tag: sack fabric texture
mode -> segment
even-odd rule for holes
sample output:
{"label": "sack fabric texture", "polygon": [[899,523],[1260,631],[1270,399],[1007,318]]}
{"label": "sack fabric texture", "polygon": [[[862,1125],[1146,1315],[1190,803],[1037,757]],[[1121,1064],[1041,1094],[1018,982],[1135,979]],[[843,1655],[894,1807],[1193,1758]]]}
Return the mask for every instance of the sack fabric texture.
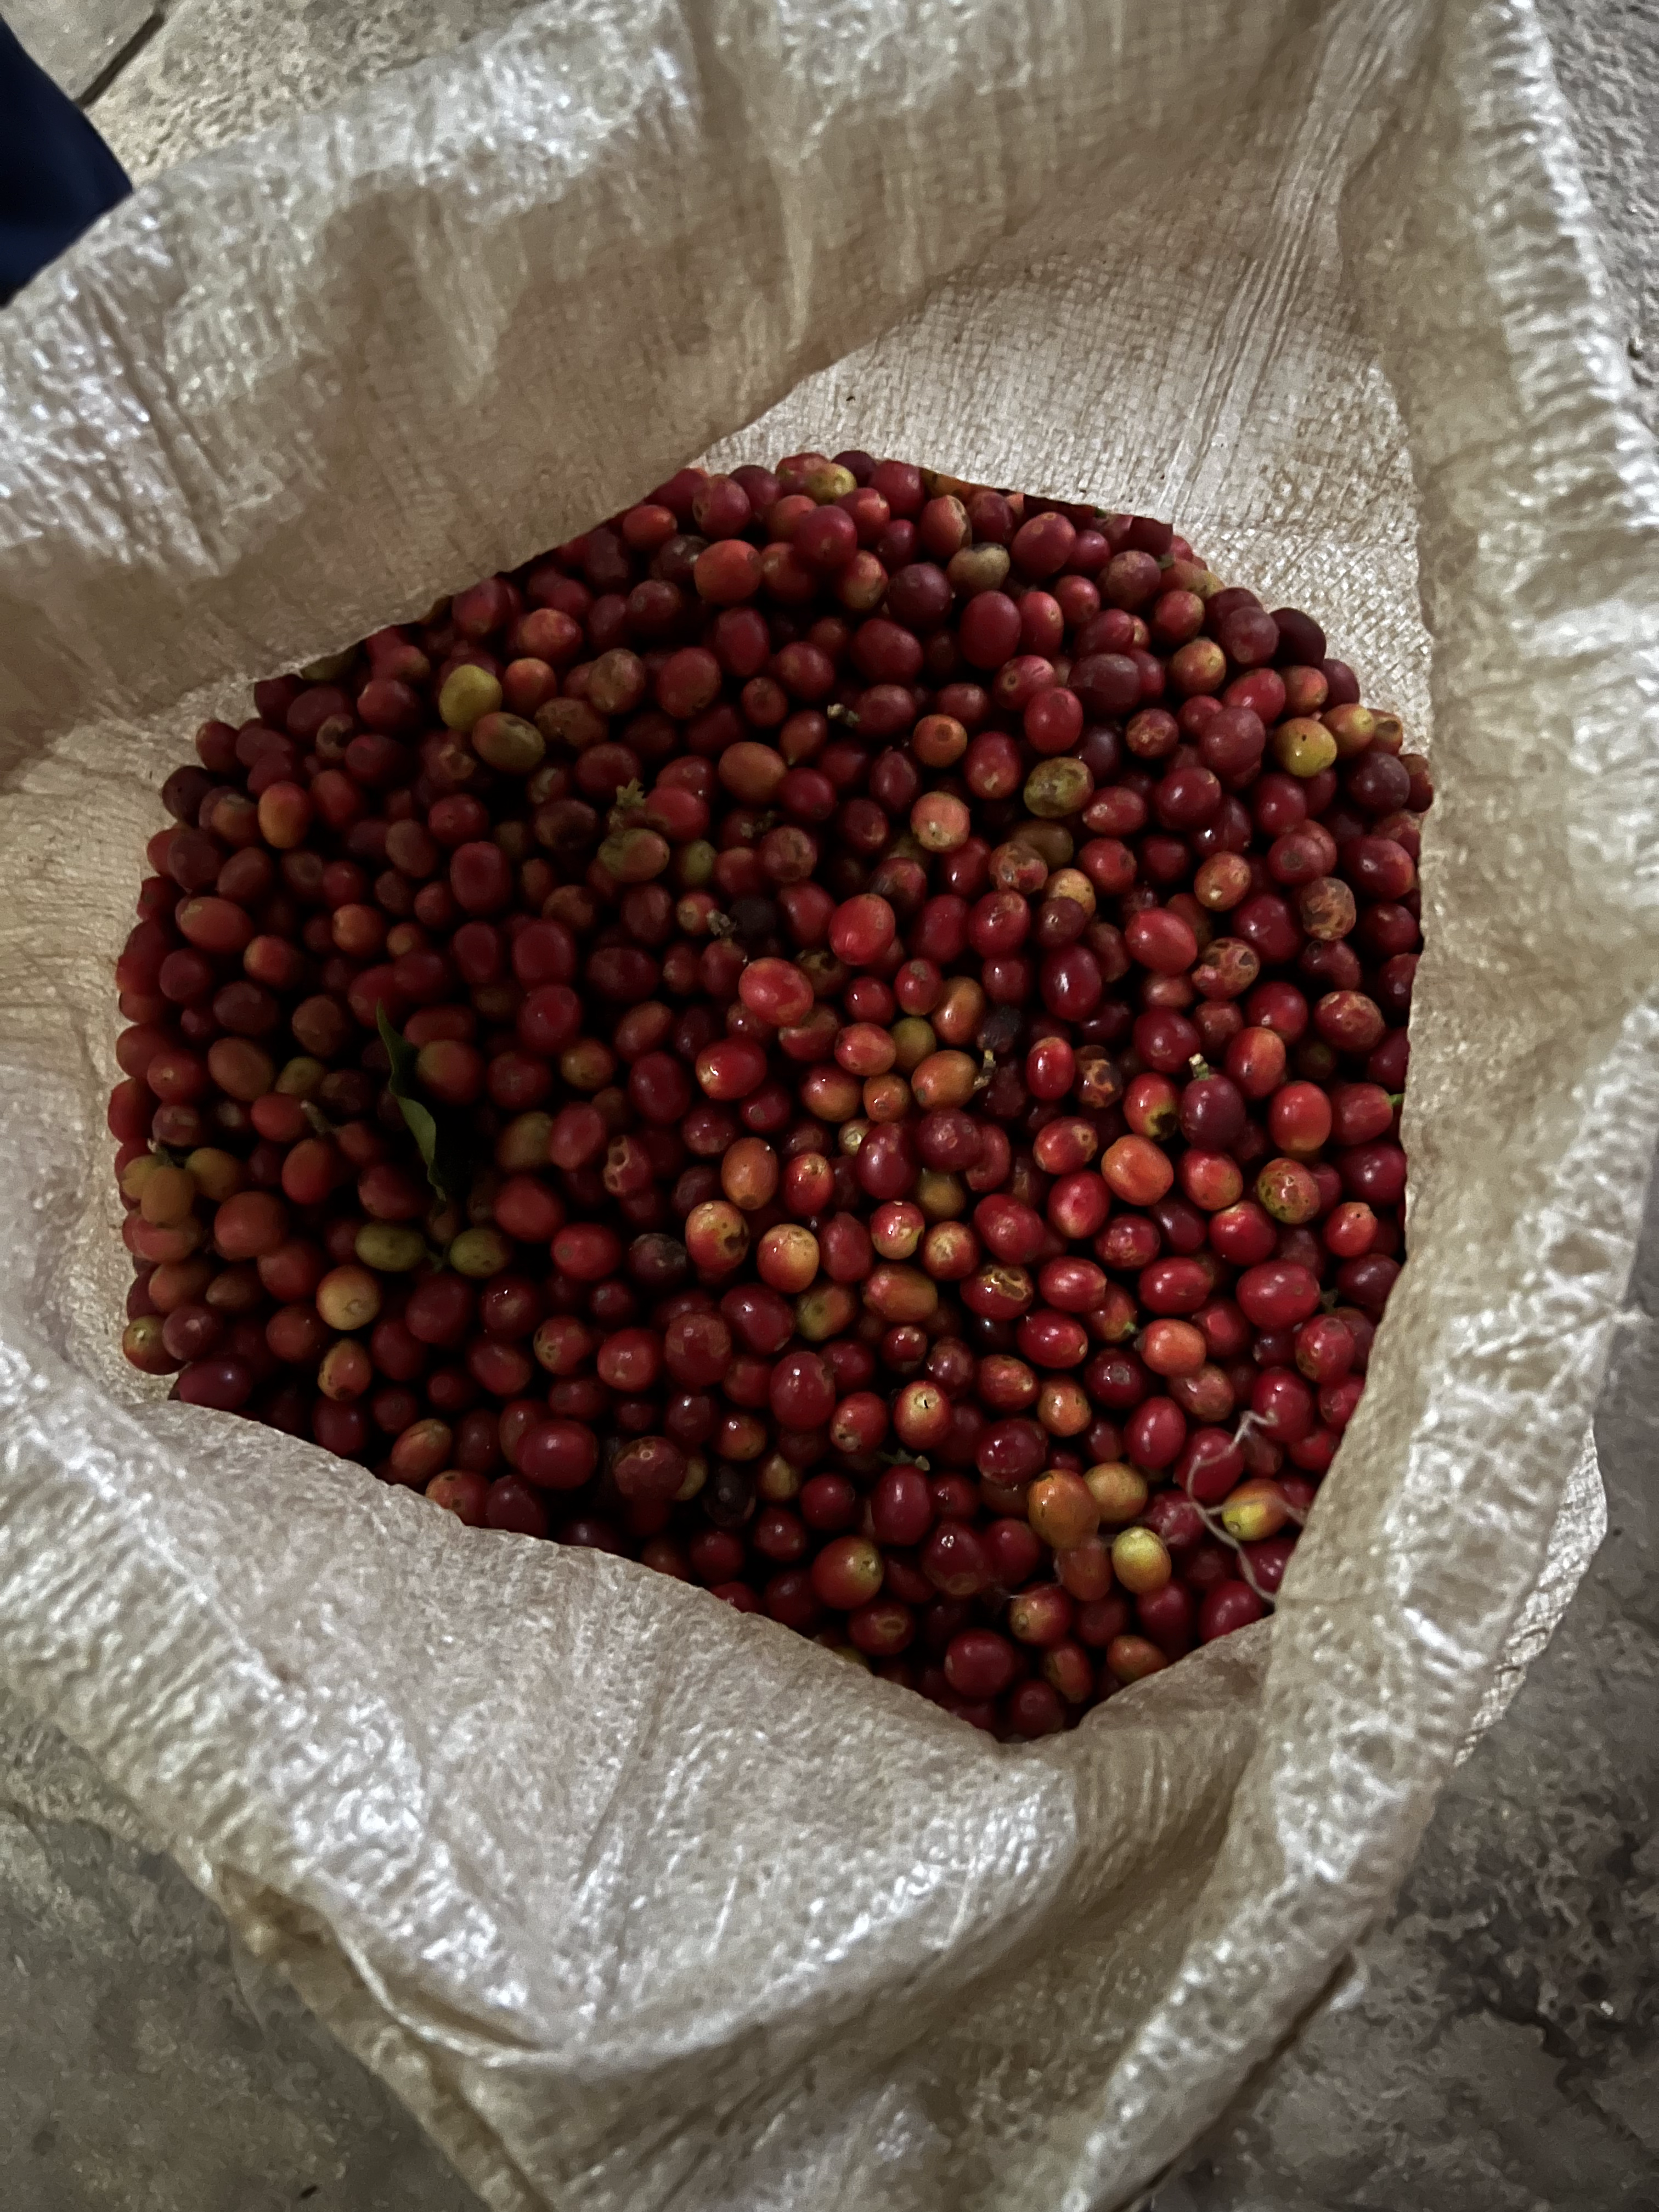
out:
{"label": "sack fabric texture", "polygon": [[[138,1802],[237,1929],[399,2093],[498,2212],[878,2212],[1125,2206],[1183,2153],[1307,2013],[1396,1888],[1448,1768],[1565,1601],[1599,1528],[1585,1434],[1626,1273],[1658,1115],[1659,485],[1613,331],[1569,131],[1528,0],[558,0],[491,36],[149,182],[17,297],[0,326],[0,1668]],[[1025,490],[1170,516],[1228,580],[1306,607],[1435,763],[1409,1106],[1410,1251],[1351,1428],[1269,1622],[1219,1642],[1038,1747],[1002,1747],[805,1641],[623,1560],[477,1531],[300,1441],[161,1399],[115,1349],[125,1268],[102,1121],[116,1022],[112,976],[161,779],[207,712],[244,717],[247,681],[321,654],[587,526],[705,450],[731,460],[855,444]]]}

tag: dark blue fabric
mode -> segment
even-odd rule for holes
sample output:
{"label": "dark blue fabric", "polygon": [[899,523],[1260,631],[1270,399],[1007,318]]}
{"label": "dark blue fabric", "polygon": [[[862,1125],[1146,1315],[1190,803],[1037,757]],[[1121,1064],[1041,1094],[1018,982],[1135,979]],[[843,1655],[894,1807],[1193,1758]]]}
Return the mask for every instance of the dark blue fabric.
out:
{"label": "dark blue fabric", "polygon": [[3,21],[0,21],[0,303],[3,301],[71,244],[94,220],[130,192],[131,185],[115,158],[83,114],[32,60]]}

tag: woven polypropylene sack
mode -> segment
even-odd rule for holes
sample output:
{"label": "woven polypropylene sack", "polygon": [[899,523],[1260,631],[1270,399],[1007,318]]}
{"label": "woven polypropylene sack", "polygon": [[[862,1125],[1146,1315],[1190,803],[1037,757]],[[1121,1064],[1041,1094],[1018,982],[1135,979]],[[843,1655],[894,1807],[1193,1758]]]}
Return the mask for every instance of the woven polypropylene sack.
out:
{"label": "woven polypropylene sack", "polygon": [[[1125,2204],[1190,2142],[1303,2015],[1395,1889],[1456,1750],[1569,1589],[1595,1530],[1581,1446],[1629,1261],[1656,1119],[1656,477],[1627,394],[1548,55],[1525,3],[1027,0],[558,0],[484,40],[149,184],[0,318],[0,1669],[138,1802],[240,1930],[404,2097],[493,2206],[949,2212]],[[1170,515],[1229,579],[1306,606],[1437,763],[1413,1036],[1410,1250],[1355,1418],[1269,1623],[1211,1646],[1039,1747],[1001,1747],[806,1642],[624,1561],[478,1531],[275,1431],[159,1400],[114,1352],[124,1269],[101,1103],[114,1070],[112,970],[161,774],[252,678],[315,656],[581,528],[716,442],[725,456],[855,443],[1028,490]]]}

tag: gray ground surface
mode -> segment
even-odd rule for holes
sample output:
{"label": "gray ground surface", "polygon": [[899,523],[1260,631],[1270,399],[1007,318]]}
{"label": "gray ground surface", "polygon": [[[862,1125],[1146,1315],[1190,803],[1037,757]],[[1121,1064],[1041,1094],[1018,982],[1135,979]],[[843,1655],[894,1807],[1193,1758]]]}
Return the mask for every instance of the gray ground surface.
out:
{"label": "gray ground surface", "polygon": [[[1659,2212],[1659,1591],[1654,1470],[1659,1454],[1659,1206],[1652,1203],[1629,1312],[1596,1422],[1610,1534],[1556,1637],[1513,1705],[1447,1789],[1394,1916],[1365,1946],[1348,1984],[1181,2178],[1158,2192],[1158,2212]],[[465,2212],[477,2203],[388,2093],[230,1942],[222,1923],[70,1745],[0,1703],[0,2203],[13,2212],[258,2212],[304,2202],[343,2212]],[[3,0],[8,20],[59,79],[82,96],[136,176],[489,28],[513,12],[507,0]],[[1659,11],[1650,0],[1607,0],[1596,9],[1546,7],[1650,423],[1659,417]]]}
{"label": "gray ground surface", "polygon": [[85,102],[134,59],[138,50],[159,29],[162,18],[161,0],[79,0],[79,4],[65,5],[63,0],[8,0],[1,15],[44,70],[77,100]]}

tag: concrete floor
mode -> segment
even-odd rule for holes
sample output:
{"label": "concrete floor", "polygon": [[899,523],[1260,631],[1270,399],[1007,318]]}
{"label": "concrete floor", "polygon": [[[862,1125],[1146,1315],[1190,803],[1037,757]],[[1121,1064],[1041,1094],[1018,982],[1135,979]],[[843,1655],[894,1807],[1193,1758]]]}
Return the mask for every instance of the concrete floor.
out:
{"label": "concrete floor", "polygon": [[[1659,1206],[1650,1198],[1649,1226],[1596,1427],[1611,1520],[1607,1539],[1558,1633],[1510,1711],[1447,1789],[1398,1906],[1331,2004],[1181,2178],[1158,2192],[1156,2212],[1659,2212],[1659,1510],[1650,1474],[1659,1457]],[[264,2212],[302,2202],[346,2212],[462,2212],[477,2203],[388,2093],[231,1942],[223,1923],[70,1744],[0,1704],[0,2200],[10,2212]],[[509,0],[382,0],[359,10],[327,0],[6,0],[7,19],[78,94],[137,176],[504,21]],[[1595,11],[1547,0],[1549,22],[1650,425],[1659,424],[1659,16],[1650,0],[1607,0]]]}

